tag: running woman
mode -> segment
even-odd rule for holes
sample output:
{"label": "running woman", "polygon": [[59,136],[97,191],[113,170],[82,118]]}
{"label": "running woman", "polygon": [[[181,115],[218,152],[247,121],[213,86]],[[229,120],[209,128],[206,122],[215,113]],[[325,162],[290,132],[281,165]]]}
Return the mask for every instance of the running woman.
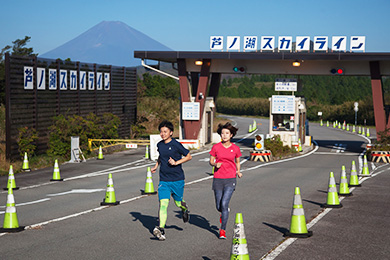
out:
{"label": "running woman", "polygon": [[151,169],[151,173],[155,173],[159,165],[160,167],[159,175],[160,179],[158,189],[158,193],[160,206],[159,211],[159,226],[154,227],[153,234],[160,240],[166,240],[164,228],[167,220],[167,213],[170,197],[172,196],[177,207],[181,208],[182,212],[182,218],[185,224],[189,219],[189,212],[188,207],[183,199],[184,188],[185,182],[184,183],[185,176],[182,168],[182,164],[192,159],[192,157],[187,149],[180,143],[176,139],[172,138],[174,128],[172,123],[166,120],[165,120],[160,123],[159,127],[160,135],[162,139],[157,145],[159,157],[155,166]]}
{"label": "running woman", "polygon": [[216,209],[221,212],[220,219],[221,227],[219,233],[219,239],[226,239],[226,227],[229,215],[229,203],[236,186],[236,175],[240,178],[242,177],[242,173],[240,171],[240,162],[241,152],[238,146],[232,143],[231,140],[235,135],[238,129],[233,126],[229,122],[223,125],[219,123],[217,132],[221,137],[222,141],[213,146],[210,152],[210,160],[209,162],[211,166],[215,167],[214,176],[212,187],[215,197]]}

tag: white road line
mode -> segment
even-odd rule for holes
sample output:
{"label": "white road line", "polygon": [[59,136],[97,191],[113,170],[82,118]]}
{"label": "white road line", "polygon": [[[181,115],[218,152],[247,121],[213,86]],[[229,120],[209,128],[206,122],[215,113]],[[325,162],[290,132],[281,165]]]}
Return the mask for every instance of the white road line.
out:
{"label": "white road line", "polygon": [[51,197],[55,196],[59,196],[71,194],[82,194],[98,192],[104,191],[106,189],[72,189],[72,190],[60,193],[52,194],[47,194],[47,196]]}
{"label": "white road line", "polygon": [[[340,155],[339,153],[329,152],[317,152],[314,154],[319,155]],[[359,156],[359,154],[353,153],[344,153],[341,155],[350,156]]]}
{"label": "white road line", "polygon": [[[50,198],[44,198],[46,199],[42,199],[34,201],[22,203],[19,203],[15,204],[16,207],[28,205],[34,204],[50,200]],[[0,206],[0,208],[6,208],[6,206]],[[0,212],[0,214],[4,213],[5,212]]]}

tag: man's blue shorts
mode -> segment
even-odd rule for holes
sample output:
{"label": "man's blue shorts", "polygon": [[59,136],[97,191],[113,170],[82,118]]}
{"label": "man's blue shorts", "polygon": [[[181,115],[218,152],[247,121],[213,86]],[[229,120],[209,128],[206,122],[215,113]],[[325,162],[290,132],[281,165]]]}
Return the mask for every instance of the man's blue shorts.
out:
{"label": "man's blue shorts", "polygon": [[171,195],[175,201],[183,201],[184,185],[185,184],[184,180],[180,180],[178,181],[168,181],[170,182],[165,181],[161,181],[159,182],[158,191],[159,200],[166,199],[170,199]]}

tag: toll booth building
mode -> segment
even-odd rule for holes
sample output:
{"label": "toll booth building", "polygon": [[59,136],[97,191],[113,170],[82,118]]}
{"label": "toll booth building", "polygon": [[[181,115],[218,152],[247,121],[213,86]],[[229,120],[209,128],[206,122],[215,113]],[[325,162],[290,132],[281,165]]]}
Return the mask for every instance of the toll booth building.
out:
{"label": "toll booth building", "polygon": [[297,147],[300,138],[302,144],[311,145],[310,136],[308,136],[308,128],[306,120],[306,108],[305,99],[302,97],[297,97],[293,95],[275,95],[270,98],[270,115],[269,134],[272,136],[279,135],[284,145]]}

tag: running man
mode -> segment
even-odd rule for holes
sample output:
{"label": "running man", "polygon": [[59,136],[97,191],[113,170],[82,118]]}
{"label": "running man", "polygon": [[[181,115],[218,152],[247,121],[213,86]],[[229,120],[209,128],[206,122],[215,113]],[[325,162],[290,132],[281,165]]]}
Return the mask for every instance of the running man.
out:
{"label": "running man", "polygon": [[164,228],[167,220],[167,213],[170,197],[172,196],[177,207],[181,208],[182,212],[182,218],[185,224],[189,219],[189,212],[188,207],[183,199],[184,187],[185,184],[184,179],[185,179],[184,172],[182,168],[182,164],[192,159],[189,151],[180,143],[172,137],[174,129],[173,124],[166,120],[165,120],[160,123],[159,127],[160,135],[162,139],[157,145],[159,157],[155,166],[151,169],[151,173],[155,173],[159,165],[160,167],[159,175],[160,179],[158,189],[159,202],[160,206],[159,211],[159,226],[154,227],[153,234],[160,240],[166,240]]}

